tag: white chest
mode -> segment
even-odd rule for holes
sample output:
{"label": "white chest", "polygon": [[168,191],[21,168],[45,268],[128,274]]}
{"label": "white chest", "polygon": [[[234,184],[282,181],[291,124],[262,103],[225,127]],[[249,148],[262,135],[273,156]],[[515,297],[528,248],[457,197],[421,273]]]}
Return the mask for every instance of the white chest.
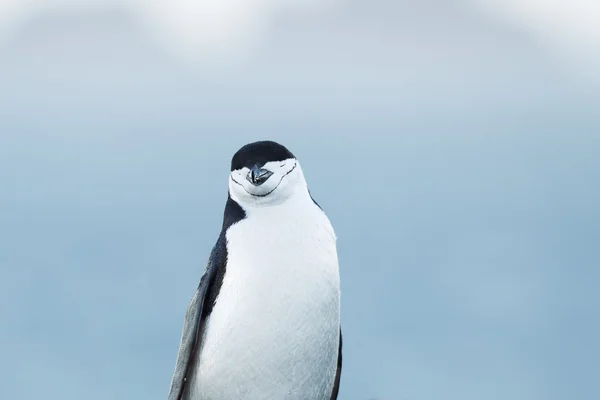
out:
{"label": "white chest", "polygon": [[329,400],[336,368],[339,338],[340,291],[338,265],[334,233],[326,216],[312,203],[299,207],[292,203],[287,205],[248,211],[248,218],[228,229],[228,264],[220,293],[206,328],[199,366],[194,385],[196,389],[193,399],[218,400],[222,399],[277,400]]}

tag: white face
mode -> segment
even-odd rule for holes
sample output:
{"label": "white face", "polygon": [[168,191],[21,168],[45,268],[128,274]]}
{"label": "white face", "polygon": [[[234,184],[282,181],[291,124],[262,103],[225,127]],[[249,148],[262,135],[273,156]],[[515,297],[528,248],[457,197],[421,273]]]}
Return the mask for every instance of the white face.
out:
{"label": "white face", "polygon": [[232,171],[230,175],[229,184],[229,190],[233,200],[242,205],[253,206],[262,206],[279,204],[290,197],[300,189],[307,187],[302,170],[298,162],[295,158],[291,158],[281,161],[274,161],[264,164],[261,168],[252,170],[251,168],[245,167]]}

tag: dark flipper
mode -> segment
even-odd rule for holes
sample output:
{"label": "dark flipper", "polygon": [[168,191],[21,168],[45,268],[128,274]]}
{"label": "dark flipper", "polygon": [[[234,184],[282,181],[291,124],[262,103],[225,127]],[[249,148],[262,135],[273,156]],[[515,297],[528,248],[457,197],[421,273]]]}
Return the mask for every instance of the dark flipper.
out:
{"label": "dark flipper", "polygon": [[342,333],[340,328],[340,335],[338,355],[337,368],[335,378],[334,385],[332,393],[330,400],[336,400],[338,396],[340,382],[342,367]]}
{"label": "dark flipper", "polygon": [[181,400],[185,391],[185,385],[189,378],[193,365],[193,361],[201,340],[201,326],[202,312],[209,285],[215,274],[216,268],[209,268],[202,277],[199,286],[192,299],[185,316],[181,341],[175,370],[172,378],[168,400]]}

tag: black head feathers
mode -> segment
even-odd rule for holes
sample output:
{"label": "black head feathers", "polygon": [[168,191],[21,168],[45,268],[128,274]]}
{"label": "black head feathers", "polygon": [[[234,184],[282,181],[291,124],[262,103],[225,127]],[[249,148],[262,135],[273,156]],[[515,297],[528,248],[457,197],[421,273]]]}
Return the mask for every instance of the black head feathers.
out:
{"label": "black head feathers", "polygon": [[250,168],[255,165],[261,167],[268,162],[275,161],[281,161],[295,157],[287,148],[280,144],[272,141],[260,141],[248,144],[239,149],[234,155],[231,162],[231,171],[240,169],[244,167]]}

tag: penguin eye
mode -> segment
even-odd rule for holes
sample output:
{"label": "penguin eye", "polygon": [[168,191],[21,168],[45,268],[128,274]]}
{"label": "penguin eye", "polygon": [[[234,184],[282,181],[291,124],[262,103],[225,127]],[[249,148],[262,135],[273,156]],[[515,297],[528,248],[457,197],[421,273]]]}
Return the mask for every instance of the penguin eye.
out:
{"label": "penguin eye", "polygon": [[285,162],[281,164],[280,167],[284,167],[286,164],[286,162]]}

